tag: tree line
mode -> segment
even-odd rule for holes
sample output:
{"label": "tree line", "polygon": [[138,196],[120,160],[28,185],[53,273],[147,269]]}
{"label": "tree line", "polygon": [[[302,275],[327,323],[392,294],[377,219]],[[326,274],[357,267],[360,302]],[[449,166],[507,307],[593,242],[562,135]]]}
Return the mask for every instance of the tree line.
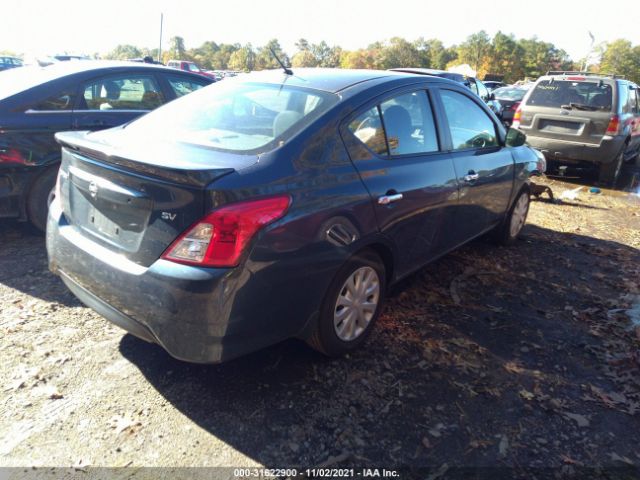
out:
{"label": "tree line", "polygon": [[[586,62],[589,71],[620,74],[640,84],[640,45],[634,46],[630,41],[622,39],[596,45],[588,63],[584,59],[572,60],[566,52],[553,44],[536,38],[522,39],[499,31],[492,38],[483,30],[470,35],[460,44],[447,47],[439,40],[421,38],[411,41],[396,36],[385,42],[376,42],[362,49],[349,50],[329,45],[324,41],[312,43],[302,37],[295,45],[296,50],[291,57],[285,53],[277,39],[272,39],[263,46],[255,47],[250,44],[205,42],[198,47],[187,49],[183,37],[175,36],[170,39],[168,49],[162,52],[163,64],[171,59],[192,60],[204,69],[247,71],[280,68],[272,51],[287,65],[294,67],[314,67],[384,69],[403,67],[415,67],[443,69],[462,64],[469,64],[481,79],[488,75],[495,75],[510,83],[528,78],[534,79],[550,70],[582,70]],[[131,45],[118,45],[115,49],[98,57],[109,59],[121,59],[138,58],[149,55],[157,59],[158,49],[141,48]]]}

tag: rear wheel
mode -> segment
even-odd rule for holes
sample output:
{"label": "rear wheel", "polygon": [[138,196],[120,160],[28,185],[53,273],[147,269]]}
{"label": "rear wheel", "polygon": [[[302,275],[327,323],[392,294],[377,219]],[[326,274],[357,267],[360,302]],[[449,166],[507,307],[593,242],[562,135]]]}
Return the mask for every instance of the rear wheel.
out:
{"label": "rear wheel", "polygon": [[621,172],[624,161],[624,147],[619,155],[611,162],[606,164],[601,164],[599,170],[599,183],[603,185],[615,188],[617,182]]}
{"label": "rear wheel", "polygon": [[368,336],[381,311],[386,286],[384,266],[379,256],[371,250],[365,250],[350,258],[336,275],[326,294],[315,329],[307,341],[311,347],[329,356],[339,356],[350,352],[361,346]]}
{"label": "rear wheel", "polygon": [[42,232],[46,230],[46,226],[48,211],[49,197],[52,190],[54,189],[58,170],[58,166],[47,168],[33,183],[26,201],[26,208],[29,221],[35,228]]}

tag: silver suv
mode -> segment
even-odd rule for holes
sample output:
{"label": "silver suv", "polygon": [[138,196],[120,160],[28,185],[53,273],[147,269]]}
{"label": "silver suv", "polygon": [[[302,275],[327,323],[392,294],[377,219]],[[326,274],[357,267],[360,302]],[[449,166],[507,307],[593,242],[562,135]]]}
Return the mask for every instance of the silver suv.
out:
{"label": "silver suv", "polygon": [[614,75],[562,71],[549,73],[539,78],[524,98],[514,117],[513,126],[526,134],[528,143],[542,152],[551,164],[579,165],[587,163],[599,167],[599,183],[615,186],[623,163],[636,159],[640,151],[640,90],[636,84]]}

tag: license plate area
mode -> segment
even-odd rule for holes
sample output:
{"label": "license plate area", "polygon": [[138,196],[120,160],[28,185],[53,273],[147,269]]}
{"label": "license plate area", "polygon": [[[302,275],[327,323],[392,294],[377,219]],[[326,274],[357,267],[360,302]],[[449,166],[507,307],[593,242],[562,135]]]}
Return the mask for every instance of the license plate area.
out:
{"label": "license plate area", "polygon": [[556,120],[546,119],[541,119],[539,125],[539,130],[550,133],[580,135],[584,127],[583,123]]}

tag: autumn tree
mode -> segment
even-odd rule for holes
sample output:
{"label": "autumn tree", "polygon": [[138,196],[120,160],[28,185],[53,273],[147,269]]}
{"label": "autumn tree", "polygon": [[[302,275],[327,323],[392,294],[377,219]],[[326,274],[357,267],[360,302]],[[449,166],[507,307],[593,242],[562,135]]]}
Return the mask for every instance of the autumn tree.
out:
{"label": "autumn tree", "polygon": [[137,47],[132,45],[126,44],[122,44],[124,45],[119,45],[114,49],[103,56],[104,59],[122,60],[134,58],[139,58],[143,56],[142,51]]}
{"label": "autumn tree", "polygon": [[189,60],[186,50],[183,38],[179,36],[173,36],[169,41],[169,47],[168,51],[171,58],[179,60]]}
{"label": "autumn tree", "polygon": [[640,83],[640,46],[632,46],[631,41],[620,39],[607,44],[603,48],[599,71],[605,73],[612,73],[621,75],[637,83]]}
{"label": "autumn tree", "polygon": [[274,56],[274,52],[285,66],[290,64],[289,58],[280,45],[278,39],[271,39],[265,46],[258,49],[255,60],[255,67],[257,70],[270,69],[276,69],[281,68],[280,65]]}
{"label": "autumn tree", "polygon": [[485,31],[481,29],[481,31],[468,36],[466,40],[457,47],[459,63],[465,63],[470,65],[474,70],[479,71],[488,58],[492,49],[491,40]]}
{"label": "autumn tree", "polygon": [[228,67],[230,70],[244,71],[248,72],[254,70],[256,66],[256,55],[251,46],[251,44],[248,44],[236,50],[230,55]]}

